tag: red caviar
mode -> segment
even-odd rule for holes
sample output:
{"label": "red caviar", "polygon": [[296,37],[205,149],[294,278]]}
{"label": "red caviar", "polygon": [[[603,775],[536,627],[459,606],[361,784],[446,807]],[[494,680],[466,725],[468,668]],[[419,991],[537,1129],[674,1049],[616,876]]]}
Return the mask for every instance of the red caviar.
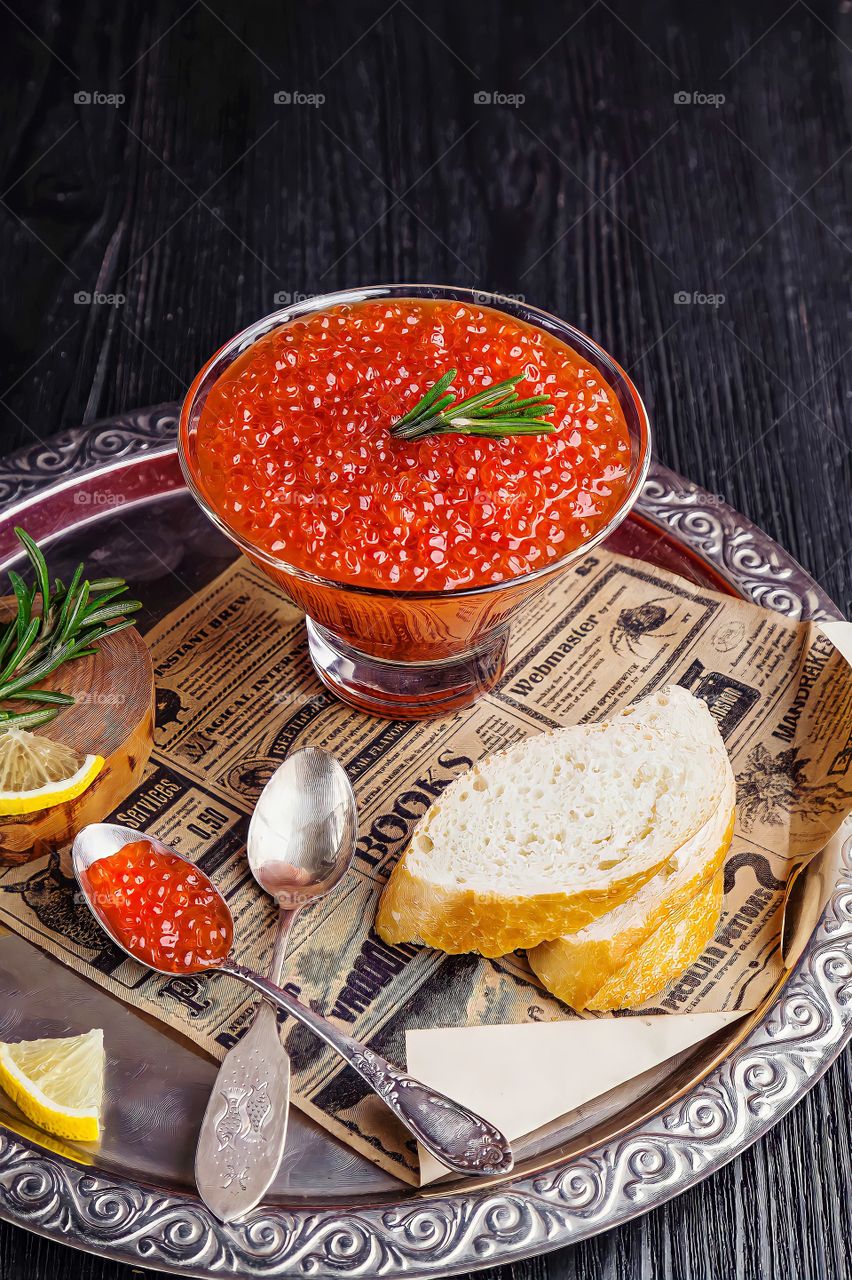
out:
{"label": "red caviar", "polygon": [[[201,483],[212,506],[238,535],[288,564],[346,584],[401,590],[439,590],[507,581],[559,560],[604,527],[623,503],[628,481],[630,442],[621,405],[598,371],[553,335],[495,310],[456,301],[404,299],[344,304],[291,321],[253,344],[219,379],[208,396],[198,425],[197,454]],[[556,409],[548,418],[557,428],[551,435],[488,439],[455,435],[408,441],[392,439],[388,429],[451,367],[459,370],[452,389],[458,400],[521,372],[518,396],[545,394]]]}
{"label": "red caviar", "polygon": [[142,839],[126,845],[113,854],[92,863],[86,871],[87,886],[115,938],[135,956],[156,969],[177,973],[191,973],[220,964],[230,952],[233,935],[232,919],[224,901],[204,873],[175,854],[160,851]]}

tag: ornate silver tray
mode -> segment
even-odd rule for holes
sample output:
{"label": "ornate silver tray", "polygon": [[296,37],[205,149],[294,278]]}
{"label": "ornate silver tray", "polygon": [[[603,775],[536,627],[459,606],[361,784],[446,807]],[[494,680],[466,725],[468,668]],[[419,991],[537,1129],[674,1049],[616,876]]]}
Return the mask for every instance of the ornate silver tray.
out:
{"label": "ornate silver tray", "polygon": [[[522,1146],[512,1178],[495,1183],[447,1182],[419,1193],[403,1186],[295,1114],[284,1163],[268,1202],[241,1224],[222,1227],[193,1194],[193,1145],[216,1069],[203,1054],[15,936],[0,936],[0,1039],[62,1033],[83,1023],[108,1027],[114,1099],[106,1138],[97,1152],[60,1147],[7,1110],[0,1110],[0,1217],[67,1244],[120,1261],[190,1276],[444,1276],[521,1258],[587,1237],[662,1203],[722,1166],[776,1123],[828,1067],[852,1035],[852,857],[850,843],[830,901],[799,964],[768,1008],[568,1118],[561,1130]],[[143,629],[225,567],[235,551],[203,517],[183,487],[174,447],[175,405],[129,413],[21,451],[0,464],[0,565],[13,562],[17,522],[48,544],[58,573],[80,557],[126,576],[147,608]],[[839,618],[839,611],[793,559],[723,501],[655,464],[635,512],[613,539],[615,549],[655,561],[698,582],[725,589],[792,617]]]}

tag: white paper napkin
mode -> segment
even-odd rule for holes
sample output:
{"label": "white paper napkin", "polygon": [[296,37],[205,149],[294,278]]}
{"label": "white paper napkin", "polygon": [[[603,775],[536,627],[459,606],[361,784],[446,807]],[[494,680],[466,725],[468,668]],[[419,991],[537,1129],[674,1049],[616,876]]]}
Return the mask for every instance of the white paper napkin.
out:
{"label": "white paper napkin", "polygon": [[[741,1012],[574,1019],[557,1022],[406,1031],[407,1066],[412,1075],[458,1100],[491,1121],[513,1142],[678,1054],[743,1016]],[[421,1184],[427,1184],[448,1171],[420,1147]]]}

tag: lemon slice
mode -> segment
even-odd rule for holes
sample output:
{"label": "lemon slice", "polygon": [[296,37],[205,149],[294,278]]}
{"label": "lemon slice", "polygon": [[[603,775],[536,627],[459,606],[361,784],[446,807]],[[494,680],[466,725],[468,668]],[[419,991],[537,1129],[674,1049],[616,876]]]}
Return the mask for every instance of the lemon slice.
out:
{"label": "lemon slice", "polygon": [[97,1029],[78,1036],[0,1044],[0,1085],[28,1119],[57,1137],[77,1141],[96,1141],[100,1134],[100,1117],[105,1071],[105,1056],[102,1030]]}
{"label": "lemon slice", "polygon": [[82,758],[68,746],[25,730],[11,728],[0,732],[0,816],[30,813],[72,800],[84,792],[104,767],[104,758],[93,754]]}

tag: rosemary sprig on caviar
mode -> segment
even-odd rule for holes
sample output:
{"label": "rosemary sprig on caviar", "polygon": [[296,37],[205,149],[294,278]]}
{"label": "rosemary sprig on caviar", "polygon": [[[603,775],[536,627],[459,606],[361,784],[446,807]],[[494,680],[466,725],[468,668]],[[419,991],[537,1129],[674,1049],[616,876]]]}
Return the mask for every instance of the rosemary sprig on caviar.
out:
{"label": "rosemary sprig on caviar", "polygon": [[[12,727],[29,729],[54,719],[62,707],[75,703],[73,695],[35,687],[65,663],[97,652],[98,641],[135,623],[129,616],[142,607],[139,601],[120,599],[129,589],[122,578],[84,579],[84,566],[79,564],[67,587],[57,577],[51,585],[46,559],[35,541],[21,527],[14,530],[26,552],[34,573],[33,585],[28,588],[20,574],[10,569],[8,574],[17,602],[17,616],[0,627],[0,703],[33,703],[35,708],[19,712],[0,706],[0,732]],[[40,598],[40,609],[34,609]]]}
{"label": "rosemary sprig on caviar", "polygon": [[431,435],[460,434],[497,438],[515,435],[551,434],[555,429],[554,424],[544,420],[543,416],[554,411],[554,406],[545,395],[520,398],[514,388],[523,380],[524,374],[516,375],[454,404],[455,396],[449,389],[458,373],[458,369],[449,369],[412,409],[391,425],[390,434],[394,439],[415,440]]}

